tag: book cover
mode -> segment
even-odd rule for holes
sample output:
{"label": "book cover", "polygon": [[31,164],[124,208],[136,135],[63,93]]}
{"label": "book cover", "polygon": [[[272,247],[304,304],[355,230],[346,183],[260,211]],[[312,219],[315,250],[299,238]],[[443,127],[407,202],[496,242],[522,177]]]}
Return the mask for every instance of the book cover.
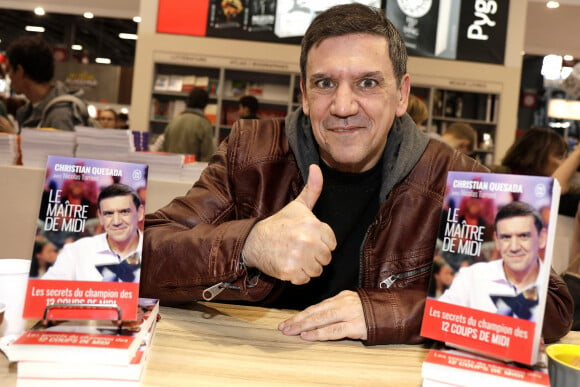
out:
{"label": "book cover", "polygon": [[72,384],[80,380],[93,382],[108,386],[117,383],[126,383],[139,385],[143,379],[144,373],[150,357],[152,345],[154,339],[157,320],[153,319],[152,324],[129,364],[109,364],[106,357],[97,361],[75,363],[73,367],[69,361],[60,362],[48,359],[38,361],[30,360],[23,360],[18,363],[17,375],[18,385],[29,383],[48,383],[52,385],[66,383]]}
{"label": "book cover", "polygon": [[156,77],[154,87],[154,91],[167,91],[169,87],[169,83],[170,77],[169,75],[162,74],[158,74]]}
{"label": "book cover", "polygon": [[263,31],[273,31],[276,14],[276,0],[245,0],[245,7],[243,10],[243,29],[250,32]]}
{"label": "book cover", "polygon": [[555,179],[548,177],[466,172],[449,172],[431,278],[421,331],[422,336],[444,342],[448,345],[500,359],[533,365],[539,360],[542,327],[552,256],[560,192],[559,184]]}
{"label": "book cover", "polygon": [[209,16],[209,27],[217,29],[241,29],[243,22],[243,16],[244,6],[241,0],[212,0],[210,5]]}
{"label": "book cover", "polygon": [[549,376],[546,367],[525,368],[515,364],[509,364],[470,354],[459,350],[447,349],[430,349],[422,365],[423,386],[440,385],[454,386],[458,385],[481,386],[531,387],[536,386],[550,386]]}
{"label": "book cover", "polygon": [[43,190],[40,194],[40,205],[32,259],[23,314],[25,319],[59,319],[98,318],[102,313],[119,315],[124,320],[134,320],[137,316],[137,308],[146,193],[147,189],[148,166],[144,164],[49,155],[47,162]]}
{"label": "book cover", "polygon": [[140,298],[138,304],[135,308],[136,320],[123,322],[119,327],[115,322],[108,320],[67,320],[45,325],[41,320],[15,340],[10,346],[11,360],[19,361],[36,361],[67,362],[69,367],[75,367],[77,363],[84,363],[129,365],[149,333],[159,314],[159,301],[155,299]]}
{"label": "book cover", "polygon": [[179,75],[170,75],[169,78],[168,84],[167,91],[180,92],[182,91],[183,85],[183,76]]}
{"label": "book cover", "polygon": [[196,76],[194,75],[187,75],[183,77],[182,87],[181,91],[184,92],[188,92],[192,90],[195,85],[196,81]]}

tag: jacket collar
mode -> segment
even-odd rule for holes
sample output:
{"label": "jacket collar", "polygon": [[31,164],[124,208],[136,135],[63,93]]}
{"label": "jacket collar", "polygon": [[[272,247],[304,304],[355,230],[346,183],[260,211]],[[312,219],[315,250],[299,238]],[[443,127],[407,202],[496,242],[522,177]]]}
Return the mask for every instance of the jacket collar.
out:
{"label": "jacket collar", "polygon": [[[429,137],[418,129],[410,117],[406,113],[404,116],[396,118],[389,133],[386,148],[382,158],[383,166],[383,178],[380,195],[381,201],[384,201],[394,186],[405,178],[414,167],[423,153],[429,141]],[[319,164],[320,161],[318,147],[313,135],[309,117],[305,115],[300,107],[286,118],[285,129],[290,146],[294,154],[301,173],[305,182],[308,177],[308,168],[310,164]]]}

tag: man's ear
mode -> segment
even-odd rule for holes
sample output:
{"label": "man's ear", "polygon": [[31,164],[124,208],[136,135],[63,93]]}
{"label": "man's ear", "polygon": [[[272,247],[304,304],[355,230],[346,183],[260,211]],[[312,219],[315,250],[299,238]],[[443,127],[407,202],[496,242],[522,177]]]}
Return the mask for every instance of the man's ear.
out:
{"label": "man's ear", "polygon": [[539,247],[540,249],[544,249],[546,247],[547,241],[547,232],[546,228],[542,228],[539,235]]}
{"label": "man's ear", "polygon": [[301,78],[300,82],[300,86],[302,103],[302,108],[305,115],[309,115],[309,106],[308,102],[307,97],[306,87],[304,79]]}
{"label": "man's ear", "polygon": [[137,211],[138,211],[138,218],[139,222],[142,222],[144,219],[145,213],[145,209],[143,205],[140,205]]}
{"label": "man's ear", "polygon": [[405,74],[402,78],[398,90],[398,101],[395,113],[398,118],[405,114],[407,110],[410,92],[410,78],[409,74]]}

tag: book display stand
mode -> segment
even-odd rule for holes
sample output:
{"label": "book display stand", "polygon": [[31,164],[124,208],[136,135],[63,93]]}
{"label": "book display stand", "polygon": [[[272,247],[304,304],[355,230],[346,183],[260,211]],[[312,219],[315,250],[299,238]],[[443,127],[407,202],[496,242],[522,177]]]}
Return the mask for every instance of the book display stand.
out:
{"label": "book display stand", "polygon": [[75,319],[83,320],[87,319],[90,320],[94,319],[99,320],[109,320],[117,322],[120,325],[123,320],[121,307],[116,304],[74,304],[57,303],[46,306],[42,320],[46,322],[50,321],[70,319],[71,311],[74,313]]}

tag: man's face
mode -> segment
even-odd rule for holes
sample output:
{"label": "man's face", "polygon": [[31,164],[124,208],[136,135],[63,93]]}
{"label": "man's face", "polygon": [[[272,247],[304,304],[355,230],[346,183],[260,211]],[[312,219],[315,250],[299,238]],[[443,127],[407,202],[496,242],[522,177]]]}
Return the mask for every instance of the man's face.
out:
{"label": "man's face", "polygon": [[402,116],[406,111],[410,87],[409,75],[404,76],[399,87],[396,82],[391,61],[388,54],[388,43],[384,37],[368,34],[352,34],[343,36],[327,38],[309,50],[306,68],[306,79],[301,82],[303,110],[310,117],[314,136],[320,148],[321,159],[332,168],[347,172],[361,172],[371,169],[380,159],[386,143],[388,133],[396,116]]}
{"label": "man's face", "polygon": [[6,70],[6,74],[10,77],[11,87],[16,94],[23,94],[23,84],[24,74],[23,70],[21,66],[16,66],[19,68],[14,68],[8,60]]}
{"label": "man's face", "polygon": [[497,222],[495,236],[496,234],[496,245],[504,261],[504,268],[515,273],[524,273],[531,269],[535,266],[539,250],[545,247],[546,239],[545,228],[539,234],[534,224],[534,217],[529,215],[502,219]]}
{"label": "man's face", "polygon": [[100,124],[102,128],[115,128],[116,122],[115,117],[113,113],[109,111],[102,111],[99,116],[98,118],[99,124]]}
{"label": "man's face", "polygon": [[144,214],[143,206],[136,208],[131,195],[124,195],[103,199],[100,203],[98,215],[101,223],[107,234],[109,240],[119,243],[127,242],[137,234],[138,226],[139,222],[143,220]]}

